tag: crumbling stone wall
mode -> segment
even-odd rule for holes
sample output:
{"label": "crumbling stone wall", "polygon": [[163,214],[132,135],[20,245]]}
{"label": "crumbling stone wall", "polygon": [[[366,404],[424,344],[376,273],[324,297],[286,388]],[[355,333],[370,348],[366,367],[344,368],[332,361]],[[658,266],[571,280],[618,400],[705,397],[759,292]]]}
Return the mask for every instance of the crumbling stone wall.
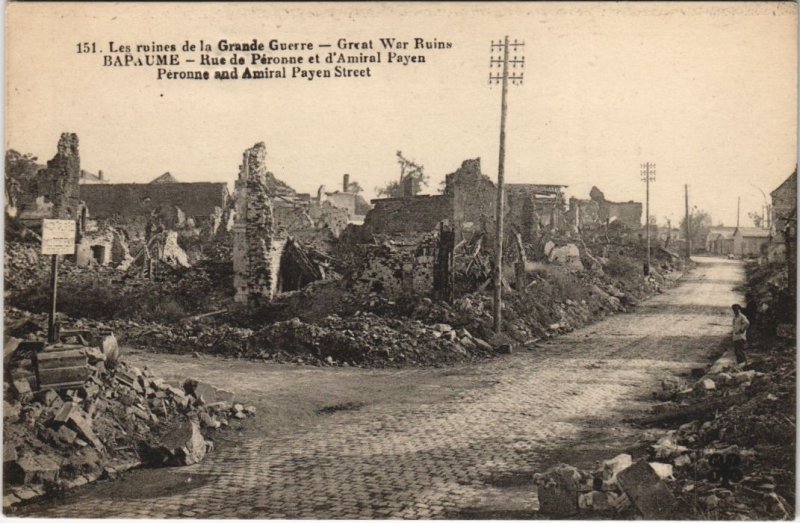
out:
{"label": "crumbling stone wall", "polygon": [[606,200],[603,192],[596,187],[592,187],[589,200],[570,198],[568,215],[571,222],[582,228],[616,221],[631,229],[637,230],[641,229],[642,206],[641,202],[613,202]]}
{"label": "crumbling stone wall", "polygon": [[280,253],[276,254],[274,244],[280,244],[279,239],[275,238],[275,224],[272,203],[267,191],[266,147],[262,141],[244,152],[242,165],[235,185],[236,211],[233,248],[235,301],[249,303],[255,306],[272,299],[277,289],[277,276]]}
{"label": "crumbling stone wall", "polygon": [[327,228],[334,236],[338,238],[347,226],[351,217],[347,209],[335,207],[326,201],[321,204],[313,203],[310,207],[308,213],[315,225],[317,229],[322,229]]}
{"label": "crumbling stone wall", "polygon": [[367,251],[362,262],[362,266],[353,275],[351,288],[355,294],[368,294],[372,293],[391,298],[406,294],[430,295],[433,290],[435,255],[435,240],[429,238],[417,245],[393,245],[385,244]]}
{"label": "crumbling stone wall", "polygon": [[452,220],[454,213],[453,198],[448,195],[421,195],[410,198],[392,198],[373,200],[374,208],[366,216],[363,228],[371,234],[385,234],[410,233],[435,230],[442,221]]}
{"label": "crumbling stone wall", "polygon": [[452,198],[453,202],[453,215],[452,219],[458,238],[468,237],[477,232],[483,232],[493,237],[496,208],[496,188],[494,183],[481,172],[480,158],[465,160],[459,169],[445,177],[446,186],[444,194]]}
{"label": "crumbling stone wall", "polygon": [[641,226],[642,208],[642,203],[633,201],[625,202],[613,202],[606,200],[604,194],[597,187],[593,187],[590,192],[590,196],[592,200],[597,202],[599,207],[599,216],[602,221],[613,221],[618,220],[630,228],[638,230]]}
{"label": "crumbling stone wall", "polygon": [[79,210],[79,184],[81,175],[78,136],[73,133],[62,133],[58,143],[56,155],[47,162],[47,166],[36,174],[37,196],[52,204],[52,217],[63,219],[77,219]]}

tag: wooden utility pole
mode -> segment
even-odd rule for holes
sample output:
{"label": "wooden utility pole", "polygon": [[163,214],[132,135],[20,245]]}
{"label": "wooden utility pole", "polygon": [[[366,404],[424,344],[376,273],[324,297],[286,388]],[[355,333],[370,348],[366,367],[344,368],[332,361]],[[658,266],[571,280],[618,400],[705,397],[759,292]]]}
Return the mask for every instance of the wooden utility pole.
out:
{"label": "wooden utility pole", "polygon": [[645,275],[650,274],[651,260],[651,255],[650,248],[651,238],[649,218],[650,218],[649,207],[650,182],[655,180],[655,163],[645,162],[647,163],[641,164],[641,178],[646,184],[646,230],[647,252],[647,261],[645,271]]}
{"label": "wooden utility pole", "polygon": [[685,184],[685,223],[686,245],[686,258],[688,262],[691,256],[690,215],[689,214],[688,185],[689,184]]}
{"label": "wooden utility pole", "polygon": [[[497,191],[496,218],[494,297],[493,305],[494,319],[494,329],[496,333],[500,333],[502,329],[502,319],[501,315],[502,303],[502,279],[503,275],[502,262],[503,255],[504,213],[504,171],[507,105],[507,92],[509,78],[515,84],[523,82],[523,73],[508,75],[509,63],[514,67],[524,67],[524,57],[517,58],[516,53],[518,47],[524,46],[524,42],[520,43],[516,41],[509,43],[509,37],[505,36],[504,40],[496,43],[492,40],[491,47],[492,52],[502,50],[502,58],[492,56],[490,60],[490,68],[495,66],[502,67],[502,74],[494,74],[490,71],[489,80],[490,86],[493,82],[502,84],[500,135]],[[515,56],[509,61],[509,46],[514,48]]]}
{"label": "wooden utility pole", "polygon": [[58,339],[58,335],[56,327],[57,299],[57,288],[59,259],[59,255],[55,254],[51,256],[51,276],[50,281],[51,297],[48,318],[48,330],[47,341],[50,343],[55,343]]}
{"label": "wooden utility pole", "polygon": [[737,197],[737,229],[740,225],[740,197]]}

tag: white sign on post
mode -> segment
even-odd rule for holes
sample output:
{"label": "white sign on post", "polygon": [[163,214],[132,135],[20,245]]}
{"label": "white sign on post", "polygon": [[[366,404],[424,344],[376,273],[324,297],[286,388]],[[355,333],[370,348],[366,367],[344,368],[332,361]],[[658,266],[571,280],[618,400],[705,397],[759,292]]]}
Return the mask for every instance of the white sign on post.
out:
{"label": "white sign on post", "polygon": [[42,229],[42,255],[73,255],[75,252],[76,228],[76,222],[72,220],[44,219]]}

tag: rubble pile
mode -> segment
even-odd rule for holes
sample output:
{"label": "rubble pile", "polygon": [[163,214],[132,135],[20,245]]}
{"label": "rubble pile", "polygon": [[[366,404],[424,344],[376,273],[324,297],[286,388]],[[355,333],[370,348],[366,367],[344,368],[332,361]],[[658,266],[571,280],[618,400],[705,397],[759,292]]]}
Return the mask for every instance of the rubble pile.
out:
{"label": "rubble pile", "polygon": [[[255,413],[255,409],[233,402],[233,395],[189,379],[182,386],[166,382],[153,374],[148,368],[140,369],[120,360],[115,340],[105,337],[102,343],[93,345],[25,343],[12,337],[5,340],[4,361],[4,508],[44,495],[76,487],[103,477],[112,478],[123,471],[143,463],[151,465],[187,465],[200,461],[213,446],[214,432],[230,424],[228,419],[242,419]],[[80,373],[86,379],[68,387],[46,385],[41,367],[45,355],[57,357],[64,353],[76,354],[87,363]],[[74,366],[61,372],[76,372]]]}
{"label": "rubble pile", "polygon": [[762,304],[749,333],[748,363],[737,364],[732,351],[725,352],[705,373],[701,372],[693,383],[680,379],[666,380],[657,396],[666,401],[655,406],[652,414],[641,423],[671,429],[651,445],[651,455],[674,467],[675,482],[671,485],[675,495],[686,503],[694,516],[711,519],[794,519],[795,490],[796,402],[796,368],[793,333],[787,338],[778,337],[780,320],[794,305],[788,299],[785,277],[769,268],[752,266],[748,270],[748,289]]}
{"label": "rubble pile", "polygon": [[[150,279],[132,271],[123,271],[103,266],[78,267],[68,259],[62,260],[59,271],[59,283],[58,310],[71,317],[100,320],[127,319],[138,321],[157,320],[171,322],[195,315],[211,312],[226,307],[232,299],[232,263],[209,257],[192,267],[173,269],[165,265]],[[33,312],[45,312],[49,307],[49,284],[50,270],[47,258],[39,255],[40,245],[7,243],[5,249],[6,279],[6,304]]]}
{"label": "rubble pile", "polygon": [[642,459],[635,462],[629,454],[622,454],[598,463],[594,470],[581,470],[567,464],[558,464],[534,476],[540,513],[550,519],[562,519],[577,516],[589,519],[633,519],[638,516],[648,519],[676,519],[680,503],[672,494],[667,483],[671,479],[671,466]]}
{"label": "rubble pile", "polygon": [[494,353],[496,349],[483,339],[473,336],[466,328],[454,329],[451,325],[442,323],[429,325],[413,320],[403,320],[381,317],[368,312],[358,312],[351,317],[343,318],[332,314],[319,324],[305,323],[298,318],[276,323],[256,332],[249,342],[250,349],[264,359],[293,360],[299,363],[309,362],[323,362],[330,365],[357,365],[380,366],[437,364],[486,357]]}

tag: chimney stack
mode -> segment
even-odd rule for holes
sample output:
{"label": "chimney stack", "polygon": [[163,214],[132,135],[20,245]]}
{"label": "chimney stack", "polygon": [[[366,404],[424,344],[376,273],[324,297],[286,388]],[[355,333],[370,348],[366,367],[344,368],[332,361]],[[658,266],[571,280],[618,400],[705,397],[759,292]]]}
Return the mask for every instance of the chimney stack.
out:
{"label": "chimney stack", "polygon": [[410,198],[414,196],[414,179],[410,176],[406,176],[403,180],[403,198]]}
{"label": "chimney stack", "polygon": [[343,187],[342,191],[344,192],[348,192],[349,186],[349,174],[344,174],[343,177]]}

